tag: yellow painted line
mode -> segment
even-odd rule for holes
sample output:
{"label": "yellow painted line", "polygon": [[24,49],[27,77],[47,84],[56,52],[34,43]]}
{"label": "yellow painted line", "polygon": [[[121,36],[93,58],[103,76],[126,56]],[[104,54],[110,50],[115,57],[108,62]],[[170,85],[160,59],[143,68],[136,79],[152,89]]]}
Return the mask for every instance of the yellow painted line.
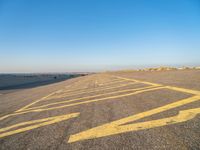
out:
{"label": "yellow painted line", "polygon": [[11,114],[10,114],[0,117],[0,121],[7,118],[14,115]]}
{"label": "yellow painted line", "polygon": [[[20,112],[33,105],[43,100],[48,98],[48,97],[53,95],[57,93],[60,93],[63,89],[56,91],[44,97],[42,97],[42,98],[35,101],[34,102],[27,105],[16,111],[14,112],[16,113],[9,114],[2,117],[0,117],[0,121],[1,120],[5,119],[11,116],[15,116],[19,114],[23,114],[25,113],[20,113]],[[67,87],[71,87],[71,85],[67,85],[69,86],[65,86]],[[76,83],[80,81],[78,81],[75,83],[73,84],[78,84]]]}
{"label": "yellow painted line", "polygon": [[84,83],[86,79],[82,79],[80,80],[79,80],[66,86],[65,85],[65,89],[71,88],[69,89],[71,90],[77,88],[76,86],[79,86]]}
{"label": "yellow painted line", "polygon": [[199,95],[181,100],[180,101],[165,105],[158,108],[154,109],[144,112],[134,115],[115,121],[84,131],[70,136],[68,143],[70,143],[84,140],[97,138],[124,133],[132,131],[136,131],[141,130],[152,128],[176,123],[183,122],[193,118],[199,113],[200,113],[200,108],[193,109],[181,111],[179,114],[173,117],[144,122],[140,123],[134,123],[126,125],[123,125],[149,116],[156,114],[187,104],[197,101],[200,99]]}
{"label": "yellow painted line", "polygon": [[[70,114],[30,121],[17,124],[0,129],[0,138],[12,135],[59,122],[66,120],[79,116],[80,113],[72,113]],[[8,131],[8,130],[15,129],[16,130]],[[23,126],[27,126],[27,127],[23,127]],[[21,128],[18,128],[18,127],[21,127]],[[15,129],[15,128],[18,128],[18,129]],[[28,127],[27,125],[29,125]],[[6,131],[8,131],[7,133]],[[1,133],[2,131],[3,133]]]}
{"label": "yellow painted line", "polygon": [[[72,90],[64,90],[61,92],[66,93],[66,92],[80,92],[80,91],[86,91],[86,90],[94,90],[95,88],[104,88],[105,87],[104,85],[106,85],[107,86],[107,84],[104,84],[98,87],[85,87],[85,88],[76,88]],[[126,82],[122,80],[119,80],[118,82],[120,81],[120,82]],[[117,83],[117,82],[116,83]],[[111,84],[111,83],[110,83]],[[108,84],[109,85],[109,84]]]}
{"label": "yellow painted line", "polygon": [[102,83],[98,82],[99,87],[103,87],[112,86],[118,83],[128,83],[133,81],[131,81],[118,80],[114,82],[110,82]]}
{"label": "yellow painted line", "polygon": [[38,112],[52,110],[63,108],[74,106],[85,104],[91,103],[95,102],[109,100],[109,99],[122,100],[120,99],[115,99],[118,98],[125,97],[134,95],[149,91],[158,90],[158,89],[162,89],[165,87],[154,87],[156,88],[152,88],[138,91],[135,92],[122,95],[114,96],[103,98],[96,99],[92,100],[89,100],[81,102],[74,103],[60,106],[50,108],[42,109],[34,109],[29,111],[25,111],[11,114],[8,116],[14,116],[28,113],[33,112]]}
{"label": "yellow painted line", "polygon": [[131,81],[139,82],[142,83],[151,85],[164,86],[169,89],[182,92],[188,93],[196,95],[200,95],[200,91],[194,90],[183,88],[172,86],[167,86],[160,84],[153,83],[149,82],[143,81],[132,79],[122,77],[116,76],[115,77],[126,80]]}
{"label": "yellow painted line", "polygon": [[[123,80],[119,80],[119,81],[108,83],[99,83],[100,86],[104,86],[107,85],[105,86],[116,84],[116,83],[127,82]],[[132,82],[132,81],[131,80],[131,82]]]}
{"label": "yellow painted line", "polygon": [[33,107],[26,109],[25,110],[25,111],[30,110],[42,108],[49,106],[60,104],[64,104],[77,101],[91,98],[95,98],[97,97],[109,95],[113,94],[117,94],[127,92],[131,92],[139,90],[149,89],[154,87],[156,86],[147,86],[149,87],[145,87],[132,89],[117,91],[103,94],[96,95],[92,96],[88,96],[74,99],[61,101],[62,102],[56,102],[44,105],[39,106],[37,107]]}
{"label": "yellow painted line", "polygon": [[64,89],[63,89],[56,91],[55,94],[60,93],[62,93]]}
{"label": "yellow painted line", "polygon": [[129,81],[139,82],[145,84],[156,86],[161,86],[161,84],[154,83],[143,81],[133,79],[127,78],[117,76],[113,76],[120,79],[123,79]]}
{"label": "yellow painted line", "polygon": [[[108,85],[104,86],[103,84],[102,86],[94,87],[90,87],[86,89],[80,90],[82,89],[76,90],[75,89],[72,93],[71,90],[70,93],[66,93],[68,92],[69,92],[69,91],[65,91],[66,94],[71,94],[79,92],[87,92],[97,90],[105,89],[110,88],[115,86]],[[131,82],[133,83],[128,83],[120,84],[117,86],[115,87],[117,87],[120,86],[118,87],[122,86],[130,84],[130,85],[133,84],[137,84],[135,83]],[[126,82],[124,81],[123,81],[121,82]]]}
{"label": "yellow painted line", "polygon": [[39,99],[31,103],[16,111],[17,112],[23,111],[25,109],[29,107],[34,104],[38,103],[38,102],[47,98],[56,93],[57,91],[50,94]]}
{"label": "yellow painted line", "polygon": [[164,86],[167,88],[173,90],[187,93],[196,95],[200,95],[200,91],[188,89],[176,87],[168,86]]}
{"label": "yellow painted line", "polygon": [[[20,113],[20,112],[29,107],[33,105],[34,104],[38,103],[38,102],[48,98],[50,96],[55,95],[53,94],[58,93],[62,91],[63,89],[56,91],[44,97],[42,97],[42,98],[35,101],[34,102],[27,105],[18,110],[11,114],[10,114],[0,117],[0,121],[1,120],[5,119],[11,116],[15,116],[18,115],[23,114],[25,113]],[[78,81],[72,84],[72,85],[77,84],[75,83],[80,82]],[[65,87],[71,87],[71,85],[68,85],[68,86]]]}
{"label": "yellow painted line", "polygon": [[103,85],[116,83],[121,82],[125,81],[124,80],[118,79],[114,80],[105,82],[99,82],[99,84],[103,84]]}
{"label": "yellow painted line", "polygon": [[78,92],[74,93],[66,94],[55,96],[49,97],[48,101],[50,99],[56,98],[60,98],[70,96],[76,96],[81,94],[92,93],[106,90],[118,88],[124,87],[129,85],[138,84],[137,82],[133,82],[135,83],[131,83],[123,84],[118,86],[105,88],[100,89],[96,89],[83,92],[76,93]]}
{"label": "yellow painted line", "polygon": [[67,107],[76,106],[78,105],[91,103],[100,101],[104,101],[106,100],[119,98],[124,97],[130,96],[138,94],[145,92],[152,91],[160,89],[162,89],[165,87],[156,87],[154,88],[146,89],[130,93],[121,95],[107,97],[96,99],[84,101],[70,104],[59,106],[54,107],[52,108],[40,109],[36,109],[28,111],[21,112],[23,113],[34,112],[38,112],[42,111],[51,110],[63,108]]}

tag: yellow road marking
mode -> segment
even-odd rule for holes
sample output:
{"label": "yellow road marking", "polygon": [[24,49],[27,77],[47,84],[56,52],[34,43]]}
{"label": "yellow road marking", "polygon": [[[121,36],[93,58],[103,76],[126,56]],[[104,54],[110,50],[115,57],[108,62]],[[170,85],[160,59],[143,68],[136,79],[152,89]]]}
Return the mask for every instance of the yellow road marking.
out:
{"label": "yellow road marking", "polygon": [[[70,114],[64,115],[53,117],[51,117],[43,119],[35,120],[21,123],[11,126],[3,128],[0,129],[0,136],[0,138],[8,136],[19,133],[31,130],[37,128],[48,125],[52,124],[66,120],[77,117],[81,113],[72,113]],[[22,126],[22,127],[23,128],[21,128],[14,130],[6,132],[8,130],[10,130],[14,128],[21,127]],[[25,126],[26,125],[30,125],[26,127],[23,127],[23,126]],[[3,133],[1,133],[1,132],[5,132]]]}
{"label": "yellow road marking", "polygon": [[107,85],[105,86],[114,84],[124,82],[126,81],[123,80],[117,80],[117,81],[109,83],[99,83],[100,86],[104,86]]}
{"label": "yellow road marking", "polygon": [[167,86],[160,84],[153,83],[144,81],[137,80],[133,79],[127,78],[116,76],[115,75],[116,78],[123,79],[128,81],[132,81],[140,83],[148,84],[149,85],[160,86],[164,86],[169,89],[182,92],[188,93],[196,95],[200,95],[200,91],[194,90],[183,88],[172,86]]}
{"label": "yellow road marking", "polygon": [[150,91],[161,89],[165,88],[163,87],[154,87],[156,88],[152,88],[138,91],[131,93],[120,95],[108,97],[102,98],[91,100],[84,101],[70,104],[59,106],[51,108],[42,109],[38,109],[27,111],[21,112],[23,113],[34,112],[38,112],[42,111],[51,110],[62,108],[74,106],[84,104],[91,103],[95,102],[102,101],[110,99],[114,99],[124,97],[130,96],[138,94],[145,92]]}
{"label": "yellow road marking", "polygon": [[[59,89],[61,90],[58,90],[49,94],[48,95],[41,98],[27,105],[16,111],[14,112],[19,112],[24,110],[29,107],[43,100],[47,99],[53,95],[59,93],[63,91],[63,89]],[[69,88],[71,85],[68,85]],[[0,119],[1,121],[1,117]]]}
{"label": "yellow road marking", "polygon": [[[64,108],[68,107],[75,106],[83,104],[91,103],[100,101],[104,101],[110,99],[121,100],[119,99],[115,99],[118,98],[125,97],[134,95],[149,91],[158,90],[158,89],[162,89],[165,87],[156,87],[154,88],[146,89],[138,91],[131,93],[120,95],[108,97],[102,98],[91,100],[89,100],[81,102],[74,103],[60,106],[50,108],[42,109],[35,109],[26,111],[25,109],[25,111],[11,114],[8,116],[6,118],[10,116],[14,116],[27,113],[32,112],[39,112],[44,111],[57,109]],[[5,115],[4,117],[3,119],[5,119]],[[3,118],[0,118],[1,121],[2,119]]]}
{"label": "yellow road marking", "polygon": [[[55,94],[60,93],[65,89],[61,89],[59,90],[58,90],[49,94],[48,95],[41,98],[31,103],[16,111],[17,112],[19,112],[33,105],[34,104],[39,102],[40,101],[47,99],[49,97],[50,97]],[[65,87],[69,87],[72,85],[69,85]]]}
{"label": "yellow road marking", "polygon": [[[22,111],[27,108],[39,102],[48,98],[49,97],[50,97],[55,94],[59,93],[63,91],[63,89],[62,89],[60,90],[59,90],[49,94],[49,95],[43,97],[27,105],[16,111],[14,112],[18,112]],[[11,115],[7,115],[5,116],[0,118],[0,120],[4,119],[4,117],[6,118]],[[69,85],[65,87],[69,87],[72,85]],[[77,83],[78,82],[74,83],[77,84]],[[79,80],[79,82],[80,82],[80,81]]]}
{"label": "yellow road marking", "polygon": [[200,98],[199,94],[198,96],[195,96],[172,103],[164,106],[144,112],[134,115],[115,121],[84,131],[70,136],[68,143],[89,139],[91,139],[108,136],[126,132],[142,130],[155,127],[163,126],[168,124],[172,124],[180,122],[183,122],[193,118],[197,115],[196,114],[200,113],[200,108],[192,109],[181,111],[179,115],[172,117],[161,119],[150,121],[139,123],[134,123],[126,125],[122,125],[124,124],[138,120],[151,115],[155,114],[174,108],[193,102],[198,101]]}
{"label": "yellow road marking", "polygon": [[[117,87],[128,85],[131,84],[129,85],[133,84],[137,84],[134,82],[135,83],[132,82],[130,83],[121,84],[117,86],[107,86],[109,87],[105,86],[101,86],[97,87],[93,88],[95,87],[83,89],[83,92],[91,91],[98,90],[106,88],[110,88],[114,87],[112,88]],[[69,93],[66,94],[71,94],[82,91],[81,89],[74,89],[71,93],[71,90],[70,93],[68,90],[66,91],[63,92],[69,92]]]}
{"label": "yellow road marking", "polygon": [[[40,101],[45,100],[54,94],[63,92],[63,90],[59,90],[48,95],[34,102],[29,104],[15,112],[16,113],[9,114],[0,118],[2,120],[10,116],[14,116],[31,112],[37,112],[62,108],[73,106],[90,103],[99,101],[103,101],[109,99],[114,99],[133,95],[149,91],[160,89],[169,89],[181,92],[197,95],[192,97],[185,99],[151,110],[131,116],[99,126],[70,136],[69,143],[87,139],[91,139],[101,137],[123,133],[133,131],[143,130],[145,129],[157,127],[186,121],[195,117],[200,112],[200,108],[191,109],[182,111],[177,115],[173,117],[166,118],[155,120],[125,125],[123,124],[137,120],[174,108],[190,103],[194,102],[200,99],[200,91],[193,90],[176,87],[170,86],[162,86],[164,85],[149,82],[132,79],[117,76],[113,76],[121,80],[130,81],[140,83],[147,84],[152,86],[152,88],[144,87],[144,89],[131,93],[120,95],[107,97],[79,102],[50,108],[42,109],[41,108],[53,105],[64,103],[72,102],[88,98],[97,97],[98,95],[80,98],[69,100],[65,102],[61,102],[53,103],[37,107],[27,108],[39,102]],[[0,129],[0,137],[3,137],[30,130],[47,125],[62,121],[67,119],[67,116],[70,118],[77,117],[80,113],[75,113],[70,117],[69,115],[63,115],[63,117],[60,116],[31,121],[21,123],[8,127]],[[18,127],[24,126],[29,124],[30,126],[10,131],[8,130],[14,129]],[[99,94],[99,96],[111,94],[112,93]],[[102,91],[108,88],[103,87]],[[122,94],[122,91],[117,92]],[[115,87],[108,87],[111,88],[117,88]],[[90,79],[95,79],[94,77]],[[133,90],[135,89],[130,89]],[[95,90],[91,91],[92,92]]]}
{"label": "yellow road marking", "polygon": [[14,116],[12,115],[16,113],[11,113],[13,114],[10,114],[0,117],[0,121],[1,120],[5,119],[11,116]]}
{"label": "yellow road marking", "polygon": [[[108,84],[104,84],[98,87],[92,87],[80,88],[76,88],[72,90],[64,90],[62,91],[63,93],[70,92],[70,93],[83,91],[92,90],[96,89],[97,91],[97,88],[101,89],[99,88],[104,88],[108,86],[110,84],[107,85]],[[120,82],[118,81],[122,82],[126,82],[122,80],[117,81]],[[111,84],[113,83],[109,83]],[[117,83],[117,82],[116,81],[116,83]],[[105,85],[107,86],[104,86]]]}
{"label": "yellow road marking", "polygon": [[140,90],[149,89],[154,87],[156,86],[150,86],[146,87],[132,89],[124,90],[112,92],[107,93],[103,94],[96,95],[92,96],[83,97],[74,99],[66,100],[59,102],[50,103],[45,105],[43,105],[36,107],[31,107],[24,110],[27,110],[36,109],[45,107],[59,104],[63,104],[71,102],[73,102],[86,99],[98,97],[103,96],[114,94],[127,92],[131,92]]}
{"label": "yellow road marking", "polygon": [[[11,116],[15,116],[18,115],[23,114],[25,113],[20,113],[20,112],[33,105],[41,101],[46,99],[50,96],[54,95],[56,93],[62,92],[60,91],[64,89],[62,89],[51,93],[50,94],[39,99],[25,106],[18,110],[13,113],[0,117],[0,121],[1,120],[5,119]],[[79,83],[80,85],[79,81],[80,83],[80,80],[74,83],[75,84]],[[69,85],[65,87],[69,87],[72,85]]]}
{"label": "yellow road marking", "polygon": [[166,88],[177,91],[182,92],[188,93],[196,95],[200,95],[200,91],[193,90],[189,89],[182,88],[169,86],[165,86]]}
{"label": "yellow road marking", "polygon": [[[82,94],[90,93],[102,91],[112,89],[124,87],[130,85],[137,84],[137,82],[133,82],[135,83],[131,83],[123,84],[118,86],[105,88],[98,89],[94,89],[87,91],[82,92],[78,92],[78,91],[74,93],[68,93],[70,94],[66,93],[68,94],[59,95],[55,96],[57,95],[49,97],[49,99],[58,98],[60,98],[70,96],[74,96]],[[47,98],[46,100],[48,100]]]}
{"label": "yellow road marking", "polygon": [[56,93],[58,91],[54,92],[46,96],[42,97],[42,98],[35,101],[31,103],[16,111],[17,112],[23,111],[25,109],[36,103],[38,103],[38,102],[47,98]]}
{"label": "yellow road marking", "polygon": [[129,81],[139,82],[145,84],[156,86],[161,86],[161,84],[154,83],[143,81],[133,79],[127,78],[117,76],[113,76],[120,79],[123,79]]}

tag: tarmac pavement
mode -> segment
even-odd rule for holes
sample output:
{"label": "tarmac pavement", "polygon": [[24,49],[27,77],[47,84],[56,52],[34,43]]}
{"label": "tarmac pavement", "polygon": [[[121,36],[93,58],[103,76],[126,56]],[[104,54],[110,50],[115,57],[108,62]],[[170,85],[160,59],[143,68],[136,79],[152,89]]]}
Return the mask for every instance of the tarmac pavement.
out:
{"label": "tarmac pavement", "polygon": [[200,149],[200,70],[182,70],[180,71],[140,72],[115,72],[95,74],[71,79],[61,82],[34,88],[22,90],[0,95],[0,149],[3,150],[21,150],[25,149],[32,150],[42,149],[71,150],[115,150],[142,149],[146,150],[163,149],[192,149],[196,150]]}

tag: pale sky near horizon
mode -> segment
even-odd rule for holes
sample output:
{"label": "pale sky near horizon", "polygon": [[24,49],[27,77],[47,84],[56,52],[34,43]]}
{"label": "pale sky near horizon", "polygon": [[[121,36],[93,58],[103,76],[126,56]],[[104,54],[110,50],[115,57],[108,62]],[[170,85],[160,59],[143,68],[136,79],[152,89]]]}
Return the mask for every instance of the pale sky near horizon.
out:
{"label": "pale sky near horizon", "polygon": [[200,66],[200,0],[55,0],[0,0],[0,73],[21,72],[50,72],[99,71],[123,69],[157,66]]}

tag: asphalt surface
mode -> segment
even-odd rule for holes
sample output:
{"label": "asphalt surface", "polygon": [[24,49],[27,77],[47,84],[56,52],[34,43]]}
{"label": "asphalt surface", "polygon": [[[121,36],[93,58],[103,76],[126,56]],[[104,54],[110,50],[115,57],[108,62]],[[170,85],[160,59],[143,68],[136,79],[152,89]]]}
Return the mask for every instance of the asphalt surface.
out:
{"label": "asphalt surface", "polygon": [[192,149],[196,150],[200,149],[200,70],[183,70],[179,71],[141,72],[119,72],[96,74],[76,78],[61,82],[39,87],[17,91],[0,95],[0,150],[21,150],[25,149],[32,150],[43,149],[47,150],[51,149],[60,150],[104,150],[153,149],[167,149],[171,150],[176,149]]}

